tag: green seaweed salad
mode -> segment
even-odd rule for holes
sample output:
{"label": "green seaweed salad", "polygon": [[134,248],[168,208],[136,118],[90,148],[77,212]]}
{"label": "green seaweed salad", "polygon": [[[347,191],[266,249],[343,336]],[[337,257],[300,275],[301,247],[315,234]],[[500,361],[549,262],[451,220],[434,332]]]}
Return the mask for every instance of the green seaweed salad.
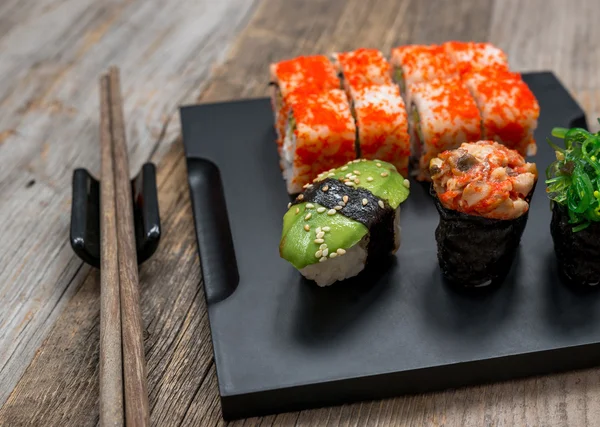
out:
{"label": "green seaweed salad", "polygon": [[593,134],[582,128],[573,128],[569,129],[556,127],[552,131],[553,136],[564,140],[565,148],[559,147],[548,138],[548,142],[556,153],[556,160],[546,168],[546,180],[548,196],[552,201],[567,207],[569,218],[569,223],[573,224],[572,232],[577,232],[587,228],[591,223],[600,221],[600,132]]}

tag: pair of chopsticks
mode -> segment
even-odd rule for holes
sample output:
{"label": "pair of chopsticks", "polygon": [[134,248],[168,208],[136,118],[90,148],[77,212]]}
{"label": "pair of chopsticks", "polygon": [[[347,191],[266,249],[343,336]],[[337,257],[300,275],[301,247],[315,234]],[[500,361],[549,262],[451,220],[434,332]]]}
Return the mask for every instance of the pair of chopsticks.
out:
{"label": "pair of chopsticks", "polygon": [[100,376],[100,426],[126,426],[145,426],[149,424],[149,411],[140,299],[137,256],[134,229],[132,192],[129,176],[128,158],[120,83],[119,70],[112,66],[108,73],[100,78],[100,94],[101,116],[100,124],[101,162],[100,198],[101,266]]}

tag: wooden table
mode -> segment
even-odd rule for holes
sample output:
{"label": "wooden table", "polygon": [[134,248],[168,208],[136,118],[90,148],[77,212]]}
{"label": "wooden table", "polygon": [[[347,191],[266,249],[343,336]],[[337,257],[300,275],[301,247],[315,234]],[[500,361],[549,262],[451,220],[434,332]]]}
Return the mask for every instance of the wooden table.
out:
{"label": "wooden table", "polygon": [[[111,64],[121,66],[132,171],[149,159],[157,163],[160,204],[164,236],[157,254],[140,269],[152,423],[158,426],[221,425],[217,385],[187,187],[177,108],[180,104],[266,95],[268,62],[295,55],[372,46],[387,52],[396,44],[441,42],[450,39],[490,40],[506,50],[514,70],[553,70],[585,109],[594,130],[600,107],[600,8],[595,0],[474,0],[437,2],[420,0],[337,1],[211,0],[3,0],[0,4],[0,216],[3,227],[0,249],[0,426],[40,425],[83,426],[98,424],[99,274],[75,257],[68,243],[72,170],[76,167],[88,167],[95,175],[99,172],[97,76]],[[232,425],[444,425],[448,426],[517,425],[600,426],[600,368],[478,387],[238,421]]]}

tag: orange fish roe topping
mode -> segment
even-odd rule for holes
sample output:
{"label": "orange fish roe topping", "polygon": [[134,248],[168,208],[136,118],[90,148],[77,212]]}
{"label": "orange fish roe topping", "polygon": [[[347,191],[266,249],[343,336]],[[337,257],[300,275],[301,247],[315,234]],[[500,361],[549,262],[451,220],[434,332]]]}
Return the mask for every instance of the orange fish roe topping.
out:
{"label": "orange fish roe topping", "polygon": [[424,140],[420,142],[424,145],[424,152],[420,160],[420,165],[422,173],[418,179],[427,179],[427,172],[430,160],[442,151],[455,148],[464,141],[481,139],[481,117],[475,101],[462,81],[457,78],[446,80],[435,80],[428,82],[410,85],[411,98],[419,113],[422,132]]}
{"label": "orange fish roe topping", "polygon": [[408,84],[431,80],[454,75],[458,73],[456,66],[446,52],[443,46],[437,45],[407,45],[392,49],[392,64],[402,68],[404,79]]}
{"label": "orange fish roe topping", "polygon": [[365,86],[360,89],[353,91],[354,106],[359,134],[361,156],[372,160],[379,159],[393,164],[401,175],[407,176],[408,160],[410,153],[410,141],[408,131],[408,121],[404,102],[396,85],[373,85]]}
{"label": "orange fish roe topping", "polygon": [[441,203],[447,208],[469,214],[498,219],[515,219],[529,210],[528,198],[537,180],[538,174],[535,163],[527,163],[519,153],[496,142],[487,140],[474,143],[464,143],[457,149],[444,151],[431,161],[430,169],[435,191]]}
{"label": "orange fish roe topping", "polygon": [[279,84],[280,89],[284,96],[302,88],[309,89],[315,92],[320,91],[324,91],[341,87],[333,65],[325,55],[315,55],[313,56],[302,56],[292,59],[279,62],[271,65],[271,79]]}
{"label": "orange fish roe topping", "polygon": [[540,107],[534,95],[518,73],[494,69],[488,69],[465,75],[465,82],[473,94],[482,112],[484,130],[486,139],[495,140],[517,150],[523,155],[533,154],[535,150],[535,142],[533,138],[533,133],[540,111]]}
{"label": "orange fish roe topping", "polygon": [[391,66],[380,51],[376,49],[361,48],[354,51],[336,54],[336,58],[338,62],[338,71],[343,72],[345,84],[354,90],[360,89],[363,85],[378,84],[393,84],[391,76]]}
{"label": "orange fish roe topping", "polygon": [[461,75],[486,68],[494,68],[508,71],[508,60],[506,54],[500,49],[489,43],[465,42],[452,41],[444,43],[444,48],[456,64]]}
{"label": "orange fish roe topping", "polygon": [[294,168],[301,172],[296,179],[297,183],[303,185],[310,182],[320,173],[331,168],[336,167],[356,157],[354,145],[356,128],[347,99],[343,91],[337,89],[318,94],[313,93],[295,97],[290,102],[296,123],[295,135],[296,139],[296,149],[294,159]]}

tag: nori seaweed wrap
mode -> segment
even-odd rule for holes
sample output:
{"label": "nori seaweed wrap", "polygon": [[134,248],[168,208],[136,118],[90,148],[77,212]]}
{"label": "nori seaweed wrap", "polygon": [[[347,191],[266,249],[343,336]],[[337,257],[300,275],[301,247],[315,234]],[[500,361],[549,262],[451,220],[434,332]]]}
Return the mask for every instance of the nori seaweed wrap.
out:
{"label": "nori seaweed wrap", "polygon": [[481,141],[474,143],[463,143],[458,149],[445,151],[430,162],[432,181],[431,192],[441,219],[435,233],[437,244],[439,265],[446,279],[453,284],[468,288],[485,286],[501,283],[509,272],[527,222],[530,202],[537,180],[537,170],[535,164],[525,162],[520,154],[493,141]]}
{"label": "nori seaweed wrap", "polygon": [[556,161],[549,165],[546,172],[547,193],[551,200],[552,210],[551,232],[560,275],[567,284],[578,287],[594,286],[600,284],[600,164],[597,160],[600,156],[600,136],[579,128],[566,129],[562,128],[554,128],[551,134],[565,140],[565,149],[558,147],[549,140],[550,145],[556,150]]}

